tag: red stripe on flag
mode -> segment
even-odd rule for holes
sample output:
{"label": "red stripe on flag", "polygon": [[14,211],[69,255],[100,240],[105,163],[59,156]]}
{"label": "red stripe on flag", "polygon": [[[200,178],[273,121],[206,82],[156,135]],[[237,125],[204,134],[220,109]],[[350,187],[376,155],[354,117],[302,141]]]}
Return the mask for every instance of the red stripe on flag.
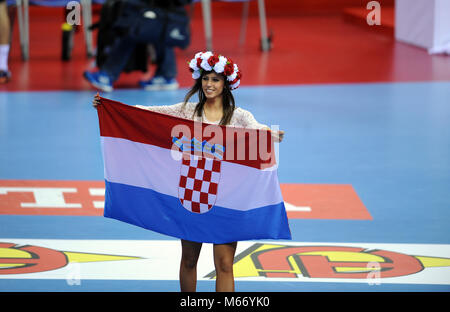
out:
{"label": "red stripe on flag", "polygon": [[270,167],[275,164],[275,153],[274,144],[269,131],[229,127],[201,123],[139,108],[101,97],[101,105],[97,106],[100,128],[100,135],[104,137],[115,137],[168,149],[180,150],[172,141],[172,137],[182,138],[183,136],[190,140],[194,137],[201,143],[205,140],[210,144],[219,144],[225,146],[225,152],[222,160],[260,169]]}

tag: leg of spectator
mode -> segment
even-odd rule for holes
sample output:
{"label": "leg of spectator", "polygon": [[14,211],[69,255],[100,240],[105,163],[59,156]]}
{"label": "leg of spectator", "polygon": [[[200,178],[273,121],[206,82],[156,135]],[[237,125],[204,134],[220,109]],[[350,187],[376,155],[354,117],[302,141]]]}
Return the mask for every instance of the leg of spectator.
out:
{"label": "leg of spectator", "polygon": [[146,90],[150,91],[163,90],[173,90],[178,89],[179,85],[176,79],[177,72],[176,63],[176,59],[175,54],[174,47],[169,47],[162,43],[155,43],[154,46],[156,54],[156,63],[157,69],[156,69],[154,77],[147,81],[140,81],[140,86]]}
{"label": "leg of spectator", "polygon": [[8,13],[7,4],[5,0],[0,2],[0,83],[5,83],[9,81],[11,75],[8,69],[8,60],[10,44],[10,23]]}
{"label": "leg of spectator", "polygon": [[125,67],[128,61],[130,56],[133,52],[137,44],[135,40],[127,36],[125,36],[117,40],[117,41],[113,46],[109,55],[107,59],[100,69],[102,71],[108,74],[113,81],[117,80],[119,78],[120,74]]}
{"label": "leg of spectator", "polygon": [[167,79],[175,78],[177,73],[175,52],[173,47],[169,47],[165,45],[156,45],[157,64],[157,68],[154,76],[161,76]]}

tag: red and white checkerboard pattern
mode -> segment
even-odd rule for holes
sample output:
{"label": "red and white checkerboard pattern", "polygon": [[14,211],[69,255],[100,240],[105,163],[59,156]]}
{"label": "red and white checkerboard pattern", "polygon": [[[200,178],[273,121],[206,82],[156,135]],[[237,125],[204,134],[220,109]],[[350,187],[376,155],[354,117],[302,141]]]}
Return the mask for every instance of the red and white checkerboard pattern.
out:
{"label": "red and white checkerboard pattern", "polygon": [[217,190],[220,177],[220,173],[221,161],[215,158],[209,158],[192,155],[184,155],[182,162],[180,174],[179,193],[179,198],[183,206],[190,211],[197,213],[201,213],[208,212],[216,202]]}

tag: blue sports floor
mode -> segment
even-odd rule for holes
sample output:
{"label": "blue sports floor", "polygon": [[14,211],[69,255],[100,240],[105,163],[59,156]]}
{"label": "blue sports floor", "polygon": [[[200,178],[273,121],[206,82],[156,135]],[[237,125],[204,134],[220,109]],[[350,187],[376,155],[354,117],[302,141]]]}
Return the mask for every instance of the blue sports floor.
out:
{"label": "blue sports floor", "polygon": [[[293,218],[289,220],[293,241],[249,242],[238,243],[236,265],[236,291],[450,291],[450,82],[417,82],[413,83],[377,83],[240,87],[235,93],[237,105],[251,111],[259,122],[278,126],[286,132],[284,141],[280,144],[278,176],[281,184],[351,185],[371,216],[370,220],[327,218]],[[169,237],[100,216],[16,214],[2,212],[0,218],[0,260],[0,291],[179,291],[177,278],[180,246]],[[21,190],[7,190],[9,181],[25,181],[36,186],[43,181],[103,181],[103,168],[96,111],[90,106],[95,91],[40,91],[36,92],[0,92],[0,204]],[[317,275],[305,274],[304,268],[291,266],[288,271],[297,275],[270,277],[247,257],[259,242],[268,246],[328,246],[361,247],[363,256],[357,261],[353,252],[316,251],[315,255],[322,255],[330,264],[327,268],[316,270]],[[165,105],[181,102],[188,89],[166,92],[151,92],[129,89],[102,95],[132,105]],[[65,265],[46,270],[14,273],[14,268],[39,266],[31,261],[20,264],[18,259],[41,259],[39,254],[23,251],[30,245],[63,252],[68,260]],[[199,270],[198,291],[214,291],[214,280],[207,276],[213,268],[209,247],[200,256],[204,270]],[[140,258],[117,261],[89,260],[74,260],[73,252],[82,254],[117,255]],[[386,276],[367,269],[372,262],[381,263]],[[299,264],[294,251],[288,259],[277,260]],[[365,272],[368,278],[353,278],[351,274]],[[359,269],[345,264],[361,261]],[[276,260],[268,266],[273,270],[285,270],[275,266]],[[379,250],[388,252],[382,257],[373,255]],[[413,270],[412,257],[421,268]]]}

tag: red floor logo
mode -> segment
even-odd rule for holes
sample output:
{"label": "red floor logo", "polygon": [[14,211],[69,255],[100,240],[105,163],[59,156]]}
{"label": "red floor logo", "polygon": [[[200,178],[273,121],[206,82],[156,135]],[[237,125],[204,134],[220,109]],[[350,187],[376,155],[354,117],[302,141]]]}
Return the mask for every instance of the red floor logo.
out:
{"label": "red floor logo", "polygon": [[136,259],[141,259],[138,257],[122,256],[87,253],[60,251],[43,247],[30,245],[22,246],[18,246],[14,243],[0,242],[0,275],[13,274],[25,274],[42,272],[60,269],[71,263],[103,261],[129,260]]}
{"label": "red floor logo", "polygon": [[[0,180],[0,214],[29,215],[80,215],[103,216],[105,185],[103,181],[58,181],[36,180]],[[372,220],[371,216],[358,196],[352,185],[338,184],[285,184],[280,185],[287,213],[289,219],[343,219]]]}
{"label": "red floor logo", "polygon": [[102,216],[103,214],[105,185],[103,181],[58,181],[36,180],[0,180],[0,214],[31,215],[81,215]]}
{"label": "red floor logo", "polygon": [[[274,278],[297,278],[301,277],[314,278],[361,279],[399,277],[415,274],[422,271],[427,267],[450,266],[450,259],[433,257],[415,256],[384,250],[368,250],[364,248],[343,246],[297,246],[264,244],[256,243],[243,252],[236,256],[234,266],[234,277],[264,277],[269,279]],[[216,273],[213,271],[205,277],[214,278]]]}
{"label": "red floor logo", "polygon": [[15,247],[15,244],[9,243],[0,243],[0,274],[19,274],[40,272],[58,269],[67,265],[68,260],[64,253],[43,247],[29,246]]}

